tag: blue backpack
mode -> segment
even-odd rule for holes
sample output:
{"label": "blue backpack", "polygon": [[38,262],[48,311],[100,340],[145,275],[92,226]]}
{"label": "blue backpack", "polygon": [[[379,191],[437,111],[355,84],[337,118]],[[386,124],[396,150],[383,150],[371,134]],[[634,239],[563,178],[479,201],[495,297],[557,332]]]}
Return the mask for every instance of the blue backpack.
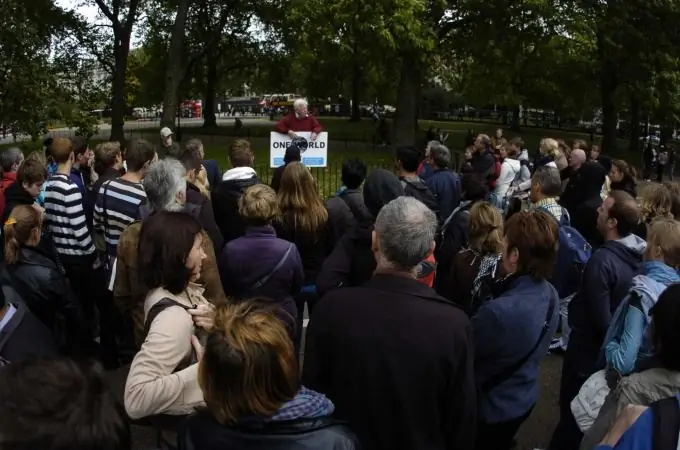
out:
{"label": "blue backpack", "polygon": [[[553,276],[550,281],[558,292],[560,299],[565,298],[575,293],[580,287],[583,272],[586,265],[592,254],[592,247],[580,233],[574,228],[570,226],[570,218],[567,210],[563,208],[561,218],[558,223],[559,225],[559,246],[555,268]],[[551,216],[550,212],[546,210]]]}

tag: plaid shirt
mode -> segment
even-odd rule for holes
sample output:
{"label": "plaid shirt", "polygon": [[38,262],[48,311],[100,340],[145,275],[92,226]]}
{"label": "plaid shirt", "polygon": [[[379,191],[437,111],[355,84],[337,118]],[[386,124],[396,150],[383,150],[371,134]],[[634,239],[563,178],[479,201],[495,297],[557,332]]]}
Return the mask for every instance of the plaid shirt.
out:
{"label": "plaid shirt", "polygon": [[557,202],[555,198],[546,198],[541,200],[540,200],[532,205],[532,209],[542,209],[548,212],[553,215],[558,222],[562,219],[563,209]]}

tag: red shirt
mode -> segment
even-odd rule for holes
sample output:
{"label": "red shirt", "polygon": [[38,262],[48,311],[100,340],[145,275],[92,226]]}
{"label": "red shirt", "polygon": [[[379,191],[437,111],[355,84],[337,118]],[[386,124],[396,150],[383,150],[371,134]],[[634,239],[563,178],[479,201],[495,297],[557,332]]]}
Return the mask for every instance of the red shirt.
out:
{"label": "red shirt", "polygon": [[310,114],[303,118],[298,119],[294,113],[290,113],[277,122],[275,127],[275,131],[286,134],[290,131],[297,132],[310,132],[318,134],[323,130],[317,119]]}
{"label": "red shirt", "polygon": [[[12,184],[16,181],[17,172],[9,172],[3,174],[2,182],[0,180],[0,217],[3,213],[5,208],[6,201],[5,203],[5,190]],[[0,224],[0,227],[5,225],[4,224]]]}

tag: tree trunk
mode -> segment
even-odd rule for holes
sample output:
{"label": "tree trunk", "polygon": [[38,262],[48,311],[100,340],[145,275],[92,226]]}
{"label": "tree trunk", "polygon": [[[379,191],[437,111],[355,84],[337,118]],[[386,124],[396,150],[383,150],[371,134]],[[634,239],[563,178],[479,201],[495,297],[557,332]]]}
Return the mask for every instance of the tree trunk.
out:
{"label": "tree trunk", "polygon": [[641,131],[640,126],[641,117],[640,102],[639,98],[635,95],[632,95],[630,102],[630,121],[629,150],[631,153],[635,153],[639,152],[639,140]]}
{"label": "tree trunk", "polygon": [[617,114],[615,100],[615,92],[618,86],[616,67],[608,58],[607,42],[603,30],[599,29],[596,34],[599,60],[600,66],[600,89],[602,109],[602,136],[601,150],[611,153],[616,151],[617,142]]}
{"label": "tree trunk", "polygon": [[411,145],[415,143],[416,137],[417,122],[416,118],[417,112],[417,105],[418,87],[421,81],[420,76],[420,72],[418,67],[419,63],[417,56],[410,54],[404,54],[402,57],[402,64],[396,102],[396,110],[393,129],[394,129],[395,145]]}
{"label": "tree trunk", "polygon": [[511,127],[512,130],[515,131],[519,132],[521,128],[520,116],[521,110],[520,105],[517,105],[513,107],[513,111]]}
{"label": "tree trunk", "polygon": [[361,121],[361,114],[360,105],[362,72],[360,62],[356,50],[356,45],[353,57],[352,87],[351,85],[352,93],[352,100],[351,121],[356,122]]}
{"label": "tree trunk", "polygon": [[111,130],[110,141],[125,142],[124,127],[124,123],[126,106],[125,101],[125,84],[126,70],[130,44],[129,37],[122,39],[114,38],[116,43],[120,43],[114,50],[115,65],[112,83],[111,120]]}
{"label": "tree trunk", "polygon": [[183,77],[183,59],[186,21],[191,0],[180,0],[178,6],[177,14],[173,25],[169,53],[168,64],[166,68],[164,97],[163,104],[163,114],[161,122],[161,126],[172,127],[177,113],[178,101],[178,89]]}
{"label": "tree trunk", "polygon": [[216,49],[216,45],[213,44],[210,51],[208,51],[206,61],[206,80],[204,100],[204,120],[203,127],[206,128],[217,127],[217,123],[215,111],[215,103],[217,92],[218,75],[217,64],[218,58]]}

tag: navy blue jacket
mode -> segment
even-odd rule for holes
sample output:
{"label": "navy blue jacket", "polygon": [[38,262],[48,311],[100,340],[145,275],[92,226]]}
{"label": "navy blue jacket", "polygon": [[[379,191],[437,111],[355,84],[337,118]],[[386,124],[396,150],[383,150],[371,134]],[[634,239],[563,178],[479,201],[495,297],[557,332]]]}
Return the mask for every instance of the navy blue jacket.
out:
{"label": "navy blue jacket", "polygon": [[557,328],[559,313],[558,303],[559,297],[553,286],[547,281],[536,281],[527,275],[519,277],[511,282],[507,290],[482,306],[472,320],[474,333],[475,381],[480,386],[522,359],[535,345],[540,336],[551,302],[553,303],[553,313],[550,319],[550,326],[538,347],[521,368],[508,378],[487,392],[480,393],[478,400],[478,417],[481,422],[491,424],[518,418],[524,415],[537,402],[539,390],[539,372],[540,362],[547,352],[551,340]]}
{"label": "navy blue jacket", "polygon": [[210,190],[212,190],[220,183],[222,179],[222,175],[220,169],[217,164],[216,160],[204,160],[203,165],[206,170],[207,178],[210,186]]}
{"label": "navy blue jacket", "polygon": [[439,204],[439,214],[443,221],[451,214],[455,208],[459,206],[461,199],[461,186],[460,179],[456,173],[448,169],[437,169],[426,179],[426,185],[435,196]]}
{"label": "navy blue jacket", "polygon": [[607,242],[595,251],[585,268],[581,287],[569,305],[568,320],[572,329],[570,337],[569,348],[579,355],[583,370],[593,372],[597,369],[596,362],[614,312],[628,293],[634,275],[638,273],[642,266],[642,257],[646,245],[645,241],[632,234],[622,239]]}

